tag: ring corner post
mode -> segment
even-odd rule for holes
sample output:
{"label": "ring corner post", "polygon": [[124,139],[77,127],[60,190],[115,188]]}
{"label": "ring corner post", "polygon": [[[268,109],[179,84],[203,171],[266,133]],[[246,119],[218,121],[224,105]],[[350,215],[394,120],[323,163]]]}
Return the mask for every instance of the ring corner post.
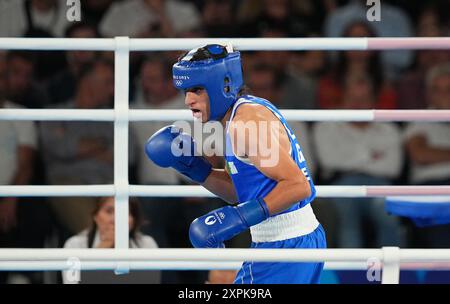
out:
{"label": "ring corner post", "polygon": [[[128,220],[129,208],[128,204],[129,198],[128,156],[129,130],[129,99],[129,50],[130,42],[128,37],[115,37],[114,74],[114,110],[115,114],[114,125],[114,175],[115,197],[115,249],[128,249],[129,245],[129,227]],[[124,265],[120,265],[115,272],[117,274],[126,273],[130,270]]]}
{"label": "ring corner post", "polygon": [[382,247],[383,255],[383,259],[382,280],[382,284],[399,284],[400,270],[400,247]]}

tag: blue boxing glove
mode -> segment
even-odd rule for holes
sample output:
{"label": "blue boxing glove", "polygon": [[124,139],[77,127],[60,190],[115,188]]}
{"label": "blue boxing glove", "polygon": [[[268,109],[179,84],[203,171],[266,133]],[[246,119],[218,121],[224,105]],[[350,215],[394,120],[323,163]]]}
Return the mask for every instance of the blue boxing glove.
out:
{"label": "blue boxing glove", "polygon": [[242,203],[236,206],[227,206],[214,210],[207,214],[194,220],[190,226],[189,235],[192,245],[197,248],[219,248],[224,247],[223,242],[230,239],[238,234],[263,221],[269,217],[269,212],[266,204],[262,198]]}
{"label": "blue boxing glove", "polygon": [[171,124],[161,129],[149,138],[145,146],[145,151],[148,157],[156,164],[161,167],[171,167],[193,180],[199,183],[203,183],[212,171],[212,166],[205,158],[195,155],[195,141],[189,134],[181,132],[180,128]]}

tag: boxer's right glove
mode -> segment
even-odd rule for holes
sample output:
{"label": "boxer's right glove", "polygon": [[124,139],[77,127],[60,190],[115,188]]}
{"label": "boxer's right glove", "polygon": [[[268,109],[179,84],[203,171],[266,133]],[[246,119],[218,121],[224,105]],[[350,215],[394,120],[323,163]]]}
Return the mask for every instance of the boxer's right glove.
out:
{"label": "boxer's right glove", "polygon": [[241,203],[235,206],[226,206],[212,211],[207,214],[196,219],[190,225],[189,235],[192,245],[197,248],[224,248],[223,242],[230,239],[238,234],[259,223],[265,220],[270,216],[268,208],[264,200],[260,198]]}
{"label": "boxer's right glove", "polygon": [[149,138],[145,146],[145,151],[148,157],[156,164],[161,167],[171,167],[198,183],[203,183],[212,171],[212,166],[205,158],[195,155],[195,141],[188,133],[182,133],[180,129],[177,126],[171,125],[161,129]]}

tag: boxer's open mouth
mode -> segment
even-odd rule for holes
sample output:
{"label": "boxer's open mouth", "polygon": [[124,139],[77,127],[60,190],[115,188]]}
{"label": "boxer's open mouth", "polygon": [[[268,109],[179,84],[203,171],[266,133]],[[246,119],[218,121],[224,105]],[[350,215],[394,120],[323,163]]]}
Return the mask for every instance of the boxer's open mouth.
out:
{"label": "boxer's open mouth", "polygon": [[202,114],[200,110],[196,109],[191,109],[192,113],[195,118],[201,118]]}

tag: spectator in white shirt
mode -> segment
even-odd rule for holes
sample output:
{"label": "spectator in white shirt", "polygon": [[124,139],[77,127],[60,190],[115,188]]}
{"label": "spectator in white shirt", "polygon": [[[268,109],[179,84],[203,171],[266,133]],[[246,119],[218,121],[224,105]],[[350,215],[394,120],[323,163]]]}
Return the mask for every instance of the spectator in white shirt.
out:
{"label": "spectator in white shirt", "polygon": [[[98,200],[92,214],[92,222],[91,227],[84,230],[78,234],[68,239],[64,244],[64,248],[114,248],[115,242],[115,208],[114,197],[105,197]],[[159,248],[154,239],[150,236],[143,234],[140,230],[143,220],[139,208],[139,204],[136,200],[130,199],[129,206],[129,232],[130,248]],[[71,281],[68,275],[68,271],[63,271],[63,279],[64,283],[76,283]]]}
{"label": "spectator in white shirt", "polygon": [[[409,124],[406,129],[405,134],[406,146],[410,161],[410,181],[414,184],[450,184],[450,125],[447,123],[437,123],[415,122]],[[450,109],[450,63],[433,68],[427,75],[426,85],[427,99],[430,108],[435,109],[447,110]]]}
{"label": "spectator in white shirt", "polygon": [[66,14],[67,10],[66,1],[54,0],[33,0],[29,1],[25,0],[2,0],[0,3],[0,37],[19,37],[24,36],[28,32],[37,29],[45,31],[55,37],[62,37],[65,29],[69,23]]}
{"label": "spectator in white shirt", "polygon": [[[17,121],[0,121],[0,185],[22,185],[30,182],[33,172],[34,157],[37,147],[37,141],[36,128],[33,122],[25,121],[21,122]],[[17,198],[0,198],[0,233],[10,231],[16,223],[16,206]],[[6,81],[6,68],[5,61],[0,58],[0,108],[20,108],[22,107],[5,99]]]}
{"label": "spectator in white shirt", "polygon": [[113,3],[109,8],[99,26],[100,32],[103,36],[109,37],[118,36],[143,37],[149,37],[154,30],[154,27],[158,27],[161,34],[166,37],[172,37],[199,27],[201,19],[199,14],[194,5],[185,1],[169,0],[130,0]]}
{"label": "spectator in white shirt", "polygon": [[[450,123],[437,123],[415,122],[410,124],[406,127],[405,134],[405,144],[408,156],[409,176],[411,184],[434,185],[450,185]],[[450,110],[450,63],[446,63],[448,64],[436,66],[428,72],[426,79],[426,97],[430,109]],[[441,225],[435,227],[423,228],[417,231],[419,246],[428,247],[435,247],[446,248],[450,247],[450,225]]]}
{"label": "spectator in white shirt", "polygon": [[[37,147],[37,141],[36,128],[33,122],[27,121],[0,121],[0,185],[24,185],[29,184],[33,176],[34,166],[34,160]],[[19,205],[18,199],[14,197],[0,197],[0,247],[5,247],[14,248],[19,247],[20,241],[23,241],[22,236],[18,231],[19,225],[23,223],[26,226],[21,226],[20,231],[25,230],[27,235],[23,237],[28,238],[34,234],[29,232],[30,224],[24,216],[30,212],[29,203]],[[6,62],[0,53],[0,108],[21,108],[21,106],[6,100]],[[7,272],[0,272],[0,284],[5,282],[8,276]],[[26,212],[19,212],[19,206],[21,211]]]}
{"label": "spectator in white shirt", "polygon": [[[383,185],[390,184],[392,180],[399,176],[403,162],[401,146],[401,137],[399,128],[394,123],[336,122],[325,122],[314,125],[314,139],[320,167],[324,176],[329,178],[334,185]],[[378,199],[352,199],[335,199],[339,225],[338,238],[338,244],[342,247],[360,247],[367,246],[364,242],[363,226],[364,218],[368,217],[373,225],[376,235],[375,246],[392,245],[401,245],[401,232],[398,219],[385,214],[383,201]],[[376,99],[371,80],[365,75],[348,75],[345,83],[344,94],[344,104],[346,109],[372,109]]]}
{"label": "spectator in white shirt", "polygon": [[[104,197],[99,199],[98,199],[92,213],[92,223],[91,227],[84,230],[78,234],[68,239],[65,243],[64,248],[114,248],[115,215],[114,197]],[[129,225],[130,247],[133,248],[157,248],[158,246],[154,239],[147,235],[142,234],[140,230],[142,225],[146,223],[142,217],[139,205],[136,199],[130,199],[129,204],[129,208],[130,212],[129,217]]]}
{"label": "spectator in white shirt", "polygon": [[[53,121],[40,123],[40,134],[43,163],[46,173],[47,183],[54,185],[77,185],[107,184],[112,182],[114,173],[113,160],[114,135],[112,122]],[[110,108],[114,93],[114,66],[109,60],[99,60],[86,67],[77,84],[76,93],[73,100],[68,101],[59,107],[67,109],[105,109]],[[79,233],[89,222],[91,211],[96,201],[91,197],[59,197],[48,200],[59,224],[71,234]],[[130,162],[132,159],[132,153],[130,153]]]}

